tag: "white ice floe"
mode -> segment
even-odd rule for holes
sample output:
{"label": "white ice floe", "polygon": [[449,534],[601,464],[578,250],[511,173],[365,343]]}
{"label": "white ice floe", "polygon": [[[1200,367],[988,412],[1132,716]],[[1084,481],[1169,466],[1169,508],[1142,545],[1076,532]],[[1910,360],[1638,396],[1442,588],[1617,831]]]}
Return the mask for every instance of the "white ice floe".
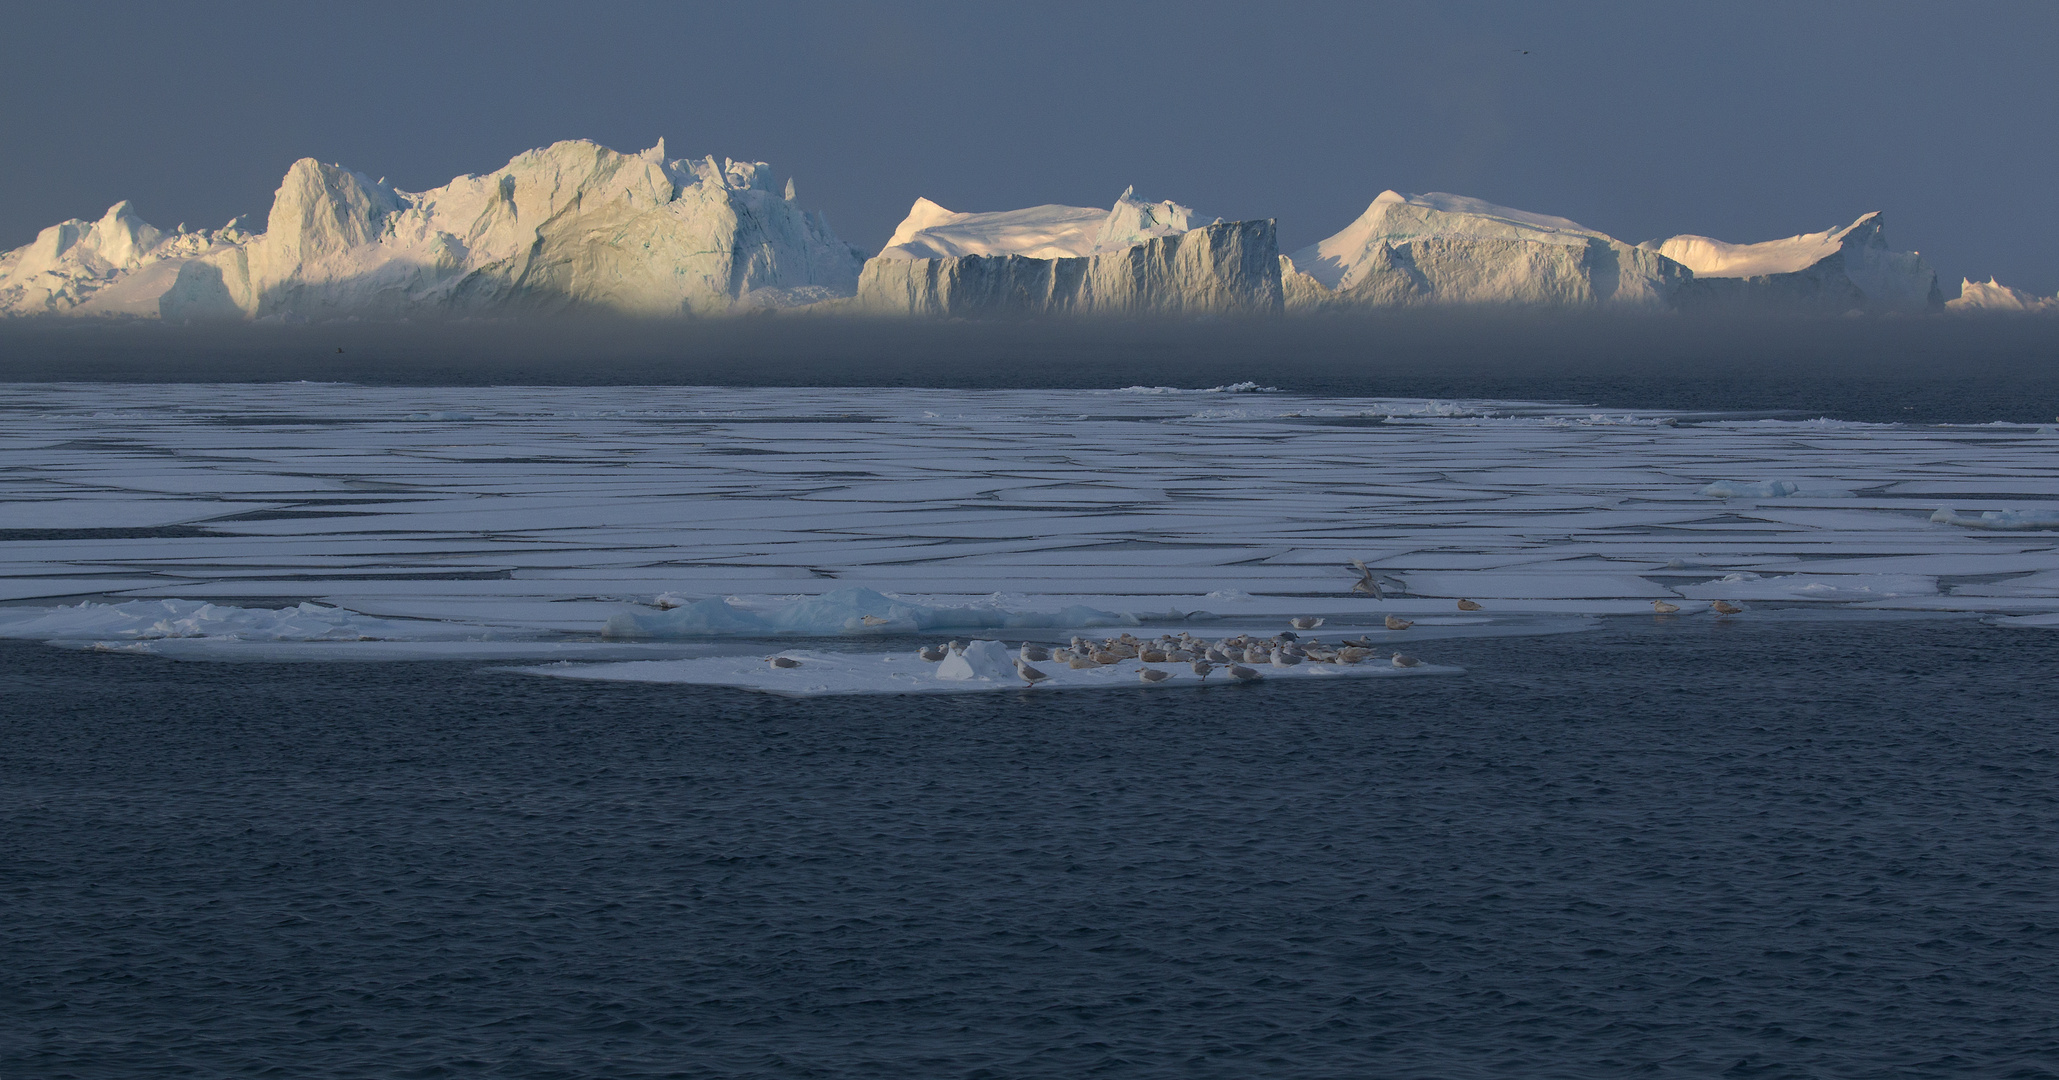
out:
{"label": "white ice floe", "polygon": [[1701,600],[1826,601],[1847,603],[1935,595],[1938,590],[1935,578],[1921,575],[1869,574],[1820,575],[1812,574],[1794,574],[1767,576],[1742,571],[1699,584],[1681,586],[1677,591],[1684,596]]}
{"label": "white ice floe", "polygon": [[1810,486],[1791,480],[1769,480],[1756,482],[1732,481],[1717,481],[1700,488],[1698,494],[1722,499],[1782,498],[1793,496],[1816,498],[1851,498],[1855,494],[1847,489],[1810,482]]}
{"label": "white ice floe", "polygon": [[1183,394],[1198,394],[1279,393],[1278,388],[1262,385],[1253,381],[1244,381],[1207,388],[1194,389],[1164,386],[1150,386],[1136,385],[1123,388],[1116,392],[1123,393],[1160,395]]}
{"label": "white ice floe", "polygon": [[180,600],[159,600],[112,604],[83,602],[74,606],[51,608],[0,608],[0,638],[76,641],[106,640],[133,641],[174,638],[209,638],[242,641],[291,641],[444,640],[465,636],[467,628],[428,622],[403,622],[366,617],[347,610],[310,603],[281,608],[255,608]]}
{"label": "white ice floe", "polygon": [[[1221,666],[1204,678],[1193,673],[1189,664],[1147,665],[1167,673],[1165,680],[1147,684],[1139,676],[1139,661],[1075,670],[1059,662],[1034,665],[1048,677],[1031,687],[1005,659],[1009,652],[997,641],[975,641],[966,650],[939,663],[926,662],[911,653],[853,653],[790,649],[777,654],[800,662],[793,668],[772,667],[760,656],[730,656],[614,663],[562,663],[516,669],[532,674],[600,681],[724,686],[798,697],[867,694],[924,694],[1012,691],[1035,693],[1089,689],[1129,689],[1146,693],[1166,689],[1243,685]],[[1286,667],[1262,666],[1259,681],[1297,682],[1464,674],[1463,668],[1424,663],[1408,668],[1397,667],[1385,658],[1372,658],[1355,665],[1307,663]]]}
{"label": "white ice floe", "polygon": [[1980,512],[1977,516],[1961,515],[1952,509],[1941,508],[1932,515],[1930,520],[1940,523],[1980,529],[2001,530],[2032,530],[2059,529],[2059,510],[2005,510]]}
{"label": "white ice floe", "polygon": [[823,636],[846,634],[888,635],[930,631],[966,631],[979,629],[1078,628],[1140,625],[1138,616],[1075,605],[1053,612],[1017,611],[993,605],[935,606],[898,600],[866,588],[849,588],[756,610],[724,598],[710,598],[659,611],[624,610],[610,617],[603,631],[605,637],[622,639],[792,635]]}

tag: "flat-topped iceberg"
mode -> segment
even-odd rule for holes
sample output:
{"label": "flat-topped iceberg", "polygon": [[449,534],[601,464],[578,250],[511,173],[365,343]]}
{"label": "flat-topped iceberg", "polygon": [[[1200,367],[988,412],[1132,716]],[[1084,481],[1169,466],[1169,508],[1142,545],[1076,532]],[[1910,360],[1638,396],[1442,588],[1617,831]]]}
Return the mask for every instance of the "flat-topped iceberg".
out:
{"label": "flat-topped iceberg", "polygon": [[1457,304],[1659,307],[1669,303],[1675,290],[1692,275],[1666,256],[1628,245],[1567,219],[1523,211],[1446,193],[1406,194],[1390,190],[1380,193],[1358,219],[1336,234],[1295,253],[1282,263],[1288,309],[1296,311]]}
{"label": "flat-topped iceberg", "polygon": [[1681,291],[1680,302],[1690,306],[1814,307],[1832,310],[1917,311],[1941,309],[1944,304],[1935,273],[1917,252],[1892,252],[1883,237],[1883,214],[1872,211],[1845,227],[1758,243],[1733,244],[1698,235],[1681,235],[1643,245],[1693,270],[1694,282]]}
{"label": "flat-topped iceberg", "polygon": [[1079,258],[1125,250],[1156,238],[1181,235],[1193,229],[1193,211],[1170,201],[1151,204],[1135,198],[1133,187],[1120,196],[1112,210],[1056,205],[1047,205],[1012,211],[981,213],[955,213],[926,198],[919,198],[879,255],[885,259],[938,259],[971,256],[1017,255],[1037,259]]}
{"label": "flat-topped iceberg", "polygon": [[1135,198],[1130,188],[1107,210],[1051,205],[994,213],[957,213],[920,198],[879,255],[865,264],[852,308],[870,314],[957,317],[1274,314],[1283,308],[1274,224],[1271,220],[1200,224],[1190,209],[1170,201],[1154,203]]}

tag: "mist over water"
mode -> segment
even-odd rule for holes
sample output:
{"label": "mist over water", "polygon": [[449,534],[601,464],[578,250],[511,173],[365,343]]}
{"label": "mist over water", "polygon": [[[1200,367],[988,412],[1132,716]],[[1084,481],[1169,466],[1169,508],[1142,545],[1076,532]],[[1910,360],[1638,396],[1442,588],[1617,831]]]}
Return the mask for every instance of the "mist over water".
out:
{"label": "mist over water", "polygon": [[577,321],[215,326],[83,325],[24,320],[0,327],[0,381],[261,382],[302,380],[426,386],[517,385],[913,386],[946,388],[1116,388],[1138,384],[1202,387],[1249,381],[1307,395],[1549,400],[1639,410],[1760,412],[1865,421],[1926,423],[2049,422],[2059,413],[2059,320],[2038,318],[1905,318],[1628,316],[1441,311],[1263,321],[923,323],[771,317],[679,322]]}

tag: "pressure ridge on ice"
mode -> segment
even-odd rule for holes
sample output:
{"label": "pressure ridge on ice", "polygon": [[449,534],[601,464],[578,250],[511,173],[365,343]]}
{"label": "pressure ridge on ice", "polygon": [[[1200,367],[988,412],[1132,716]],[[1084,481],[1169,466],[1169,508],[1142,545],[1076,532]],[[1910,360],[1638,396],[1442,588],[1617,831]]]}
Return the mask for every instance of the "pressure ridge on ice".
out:
{"label": "pressure ridge on ice", "polygon": [[1631,245],[1569,220],[1451,194],[1380,192],[1359,218],[1319,243],[1283,256],[1272,219],[1225,221],[1126,191],[1107,209],[1051,205],[1001,212],[958,212],[921,197],[881,252],[867,260],[763,162],[667,157],[663,143],[635,155],[576,139],[518,155],[500,170],[409,193],[362,172],[308,158],[291,164],[261,228],[241,217],[216,230],[157,229],[120,202],[95,221],[66,220],[0,257],[0,314],[162,319],[175,322],[540,316],[567,313],[702,318],[765,310],[894,317],[1298,315],[1421,305],[1859,311],[2059,312],[2059,299],[1968,280],[1949,304],[1921,254],[1890,249],[1879,212],[1864,214],[1848,226],[1754,244],[1689,235]]}

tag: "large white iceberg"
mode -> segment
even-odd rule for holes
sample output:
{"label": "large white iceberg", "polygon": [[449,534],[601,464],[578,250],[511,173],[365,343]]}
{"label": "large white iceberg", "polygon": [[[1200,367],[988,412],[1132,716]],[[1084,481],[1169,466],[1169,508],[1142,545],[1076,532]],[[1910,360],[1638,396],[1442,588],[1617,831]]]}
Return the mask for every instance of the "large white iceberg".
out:
{"label": "large white iceberg", "polygon": [[1509,304],[1543,306],[1664,306],[1690,273],[1658,252],[1634,247],[1567,219],[1527,212],[1447,193],[1405,194],[1390,190],[1380,193],[1357,220],[1335,235],[1294,253],[1283,265],[1288,309],[1296,311],[1451,304]]}
{"label": "large white iceberg", "polygon": [[1693,270],[1694,281],[1681,294],[1682,302],[1694,306],[1812,307],[1833,310],[1902,311],[1939,309],[1944,305],[1935,272],[1917,252],[1890,251],[1882,232],[1883,214],[1876,212],[1863,215],[1849,226],[1760,243],[1733,244],[1698,235],[1681,235],[1643,245]]}
{"label": "large white iceberg", "polygon": [[232,248],[251,238],[243,219],[234,220],[219,230],[161,230],[143,221],[128,201],[116,202],[98,221],[69,220],[45,229],[29,244],[0,255],[0,314],[21,315],[44,314],[157,318],[158,302],[187,261],[217,250]]}
{"label": "large white iceberg", "polygon": [[1268,220],[1198,224],[1192,210],[1169,201],[1154,203],[1134,198],[1133,190],[1126,190],[1110,210],[1051,205],[995,213],[956,213],[920,198],[879,255],[865,263],[852,307],[868,314],[964,317],[1051,315],[1151,315],[1276,314],[1283,306],[1274,222]]}
{"label": "large white iceberg", "polygon": [[704,315],[803,304],[852,294],[862,258],[837,238],[822,215],[799,207],[791,179],[780,189],[764,162],[665,158],[663,143],[632,156],[580,139],[524,153],[497,171],[414,194],[341,166],[304,158],[290,167],[275,197],[261,236],[233,224],[219,232],[162,234],[119,203],[99,223],[66,222],[0,259],[0,309],[10,313],[127,314],[181,321],[278,317],[292,319],[494,316],[583,312],[652,316]]}

